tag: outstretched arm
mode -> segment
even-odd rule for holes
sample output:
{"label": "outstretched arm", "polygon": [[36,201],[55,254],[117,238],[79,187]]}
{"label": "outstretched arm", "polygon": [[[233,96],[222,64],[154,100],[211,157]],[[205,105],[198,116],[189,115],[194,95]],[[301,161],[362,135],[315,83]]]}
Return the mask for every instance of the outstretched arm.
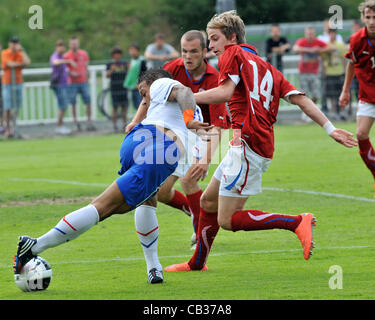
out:
{"label": "outstretched arm", "polygon": [[298,105],[302,111],[314,121],[324,128],[328,135],[336,141],[341,144],[349,148],[351,148],[357,145],[357,140],[353,138],[353,134],[345,130],[335,128],[329,120],[320,110],[313,102],[312,100],[307,97],[303,95],[293,95],[289,97],[289,101],[294,104]]}
{"label": "outstretched arm", "polygon": [[200,92],[194,94],[197,104],[218,104],[230,101],[232,97],[236,87],[236,83],[231,80],[232,79],[227,79],[224,83],[217,87],[212,89]]}

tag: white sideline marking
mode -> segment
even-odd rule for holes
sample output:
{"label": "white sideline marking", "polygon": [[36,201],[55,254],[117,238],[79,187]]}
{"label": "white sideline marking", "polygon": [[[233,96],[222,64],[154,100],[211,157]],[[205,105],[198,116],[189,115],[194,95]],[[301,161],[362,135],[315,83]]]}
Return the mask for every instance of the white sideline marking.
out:
{"label": "white sideline marking", "polygon": [[293,189],[281,188],[267,187],[263,187],[264,190],[271,191],[289,192],[300,193],[316,195],[320,195],[328,197],[341,198],[346,199],[359,201],[370,202],[375,203],[375,199],[368,199],[370,198],[352,196],[341,194],[332,193],[322,192],[307,190]]}
{"label": "white sideline marking", "polygon": [[[267,187],[263,187],[263,190],[269,191],[286,192],[301,193],[305,194],[318,195],[329,197],[345,199],[366,202],[375,203],[375,199],[371,199],[363,197],[359,197],[341,194],[322,192],[307,190],[295,189],[281,188]],[[24,178],[10,178],[7,180],[14,181],[39,182],[52,183],[59,184],[78,185],[83,186],[102,187],[106,187],[110,184],[98,183],[88,183],[76,181],[59,180],[53,179],[32,178],[28,179]],[[208,185],[204,183],[200,185]]]}
{"label": "white sideline marking", "polygon": [[[50,262],[51,265],[79,264],[99,263],[103,263],[117,261],[143,261],[145,257],[141,256],[142,257],[127,257],[121,258],[121,257],[101,259],[89,260],[76,260],[68,261]],[[235,255],[262,254],[284,253],[300,251],[302,252],[302,248],[300,249],[295,249],[273,250],[266,250],[244,251],[235,251],[225,252],[211,253],[210,256],[218,257],[222,256]],[[313,250],[342,250],[359,249],[374,248],[374,245],[360,245],[356,246],[345,246],[329,247],[321,248],[317,247]],[[159,259],[182,258],[189,258],[193,255],[191,253],[183,255],[159,256]],[[12,267],[10,266],[0,265],[0,268],[7,268]]]}
{"label": "white sideline marking", "polygon": [[53,179],[33,178],[18,178],[14,177],[16,178],[9,178],[8,180],[12,181],[27,182],[41,182],[57,184],[62,184],[75,185],[86,186],[101,187],[105,187],[109,186],[109,184],[99,183],[86,183],[77,181],[59,180]]}

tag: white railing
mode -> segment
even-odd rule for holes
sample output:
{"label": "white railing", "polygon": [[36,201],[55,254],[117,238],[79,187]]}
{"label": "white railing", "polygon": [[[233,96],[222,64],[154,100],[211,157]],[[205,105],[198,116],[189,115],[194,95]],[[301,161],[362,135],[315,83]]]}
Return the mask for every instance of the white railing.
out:
{"label": "white railing", "polygon": [[[50,81],[29,81],[25,80],[23,90],[23,106],[19,113],[18,124],[39,124],[56,122],[58,109],[57,103],[54,92],[50,88]],[[89,73],[89,79],[91,102],[91,112],[93,121],[101,117],[97,112],[97,96],[100,89],[108,87],[109,81],[106,77],[106,70],[105,65],[92,65],[88,67]],[[32,68],[28,69],[23,69],[23,74],[25,77],[30,76],[51,75],[52,69],[50,68]],[[85,107],[79,97],[77,100],[77,113],[79,121],[85,120]],[[74,120],[71,113],[71,109],[70,107],[64,120],[69,122]]]}
{"label": "white railing", "polygon": [[[27,81],[27,76],[51,76],[52,68],[25,68],[22,72],[26,79],[24,83],[23,100],[23,106],[19,113],[18,124],[22,125],[31,124],[44,124],[56,122],[58,109],[56,99],[53,91],[51,90],[49,81]],[[99,92],[104,88],[109,87],[109,80],[106,76],[106,65],[91,65],[88,67],[89,73],[89,81],[91,101],[91,112],[93,120],[102,119],[104,116],[98,113],[97,98]],[[289,68],[284,70],[284,74],[289,81],[298,87],[298,68]],[[85,107],[80,98],[77,101],[77,114],[80,121],[85,121]],[[283,58],[285,63],[291,63],[295,66],[300,56],[285,56]],[[65,121],[74,121],[71,112],[71,108],[68,108],[67,113],[65,117]],[[281,110],[291,110],[287,103],[281,100]],[[106,109],[108,110],[110,101],[107,96],[106,103]]]}

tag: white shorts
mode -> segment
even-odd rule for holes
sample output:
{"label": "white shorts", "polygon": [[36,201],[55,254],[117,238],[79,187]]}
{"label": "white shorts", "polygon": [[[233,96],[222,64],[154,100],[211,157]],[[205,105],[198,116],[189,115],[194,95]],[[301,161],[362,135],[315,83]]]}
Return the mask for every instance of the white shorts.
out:
{"label": "white shorts", "polygon": [[262,176],[268,169],[271,159],[262,157],[250,149],[246,142],[240,147],[235,147],[231,146],[226,155],[219,165],[214,174],[215,178],[220,181],[219,195],[231,197],[246,197],[260,193],[262,190],[261,183],[262,185]]}
{"label": "white shorts", "polygon": [[360,100],[358,104],[357,111],[357,116],[363,116],[368,117],[375,118],[375,104],[373,104],[366,102]]}
{"label": "white shorts", "polygon": [[193,141],[194,144],[190,144],[189,143],[187,152],[185,154],[186,156],[181,159],[178,163],[178,165],[172,175],[180,178],[184,177],[189,169],[193,164],[193,158],[198,159],[198,160],[202,158],[207,149],[207,142],[203,141],[200,139],[196,141]]}

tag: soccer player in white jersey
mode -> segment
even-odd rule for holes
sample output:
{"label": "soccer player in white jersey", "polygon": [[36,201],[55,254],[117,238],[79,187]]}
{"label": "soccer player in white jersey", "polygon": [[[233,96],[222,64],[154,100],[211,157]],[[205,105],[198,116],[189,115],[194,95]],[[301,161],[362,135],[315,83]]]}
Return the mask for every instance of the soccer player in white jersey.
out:
{"label": "soccer player in white jersey", "polygon": [[[185,114],[189,120],[194,112],[196,106],[193,94],[190,89],[171,79],[170,74],[164,70],[149,70],[140,77],[139,84],[139,90],[143,99],[143,104],[148,107],[146,118],[140,123],[125,137],[120,150],[120,161],[122,166],[119,172],[120,176],[100,195],[88,205],[64,216],[55,227],[43,235],[35,239],[27,236],[20,236],[17,252],[14,258],[14,273],[19,274],[26,263],[45,250],[74,239],[98,223],[114,214],[120,214],[128,212],[136,208],[139,212],[139,221],[135,222],[143,227],[138,229],[140,235],[148,233],[152,235],[152,242],[144,244],[149,247],[157,246],[158,230],[158,225],[155,214],[157,201],[155,196],[160,186],[175,170],[179,161],[186,153],[186,144],[188,132],[184,119]],[[163,281],[162,268],[157,258],[153,258],[152,251],[148,260],[148,282],[155,283]],[[201,124],[196,121],[191,121],[187,123],[190,128],[199,128]]]}

